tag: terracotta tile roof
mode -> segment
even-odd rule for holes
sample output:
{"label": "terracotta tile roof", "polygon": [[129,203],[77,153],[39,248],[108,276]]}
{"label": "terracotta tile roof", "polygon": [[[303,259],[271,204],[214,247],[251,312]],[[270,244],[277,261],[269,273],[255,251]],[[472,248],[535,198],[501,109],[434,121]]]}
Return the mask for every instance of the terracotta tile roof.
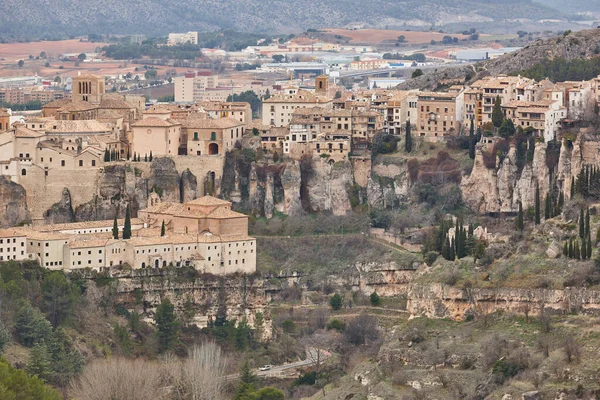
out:
{"label": "terracotta tile roof", "polygon": [[179,213],[183,211],[183,204],[179,203],[163,202],[152,206],[151,206],[146,209],[141,211],[150,213],[167,214],[173,215]]}
{"label": "terracotta tile roof", "polygon": [[61,108],[66,105],[71,103],[71,99],[59,99],[48,103],[42,106],[42,108]]}
{"label": "terracotta tile roof", "polygon": [[9,228],[7,229],[0,229],[0,238],[19,237],[25,237],[27,234],[28,230],[24,229],[18,229],[20,228],[13,229]]}
{"label": "terracotta tile roof", "polygon": [[71,112],[86,111],[96,109],[97,107],[90,103],[86,101],[78,100],[71,100],[67,103],[64,103],[62,107],[57,112]]}
{"label": "terracotta tile roof", "polygon": [[7,109],[1,108],[0,109],[0,117],[9,117],[10,115],[10,113],[9,115]]}
{"label": "terracotta tile roof", "polygon": [[181,125],[180,123],[170,119],[164,120],[159,118],[153,117],[148,117],[150,118],[145,118],[139,121],[134,122],[131,126],[134,127],[171,127]]}
{"label": "terracotta tile roof", "polygon": [[[70,223],[56,224],[42,225],[34,226],[33,230],[40,232],[55,232],[69,230],[94,229],[95,228],[106,228],[108,227],[112,229],[115,220],[102,220],[100,221],[90,221]],[[131,225],[143,225],[143,221],[138,218],[131,218]],[[125,220],[120,218],[117,222],[119,226],[124,225]]]}
{"label": "terracotta tile roof", "polygon": [[119,96],[113,96],[103,96],[101,101],[98,107],[100,109],[133,109],[134,107],[128,103]]}
{"label": "terracotta tile roof", "polygon": [[91,238],[87,240],[76,239],[69,241],[68,246],[71,249],[83,248],[100,247],[105,247],[111,239],[109,238]]}
{"label": "terracotta tile roof", "polygon": [[46,132],[49,134],[54,133],[109,133],[113,130],[108,124],[100,122],[96,120],[55,120],[53,121],[48,121],[45,125]]}
{"label": "terracotta tile roof", "polygon": [[45,136],[45,133],[29,129],[22,125],[19,125],[15,127],[14,132],[14,136],[17,137],[23,137],[34,138],[41,137]]}
{"label": "terracotta tile roof", "polygon": [[183,122],[183,126],[188,129],[226,129],[235,127],[244,126],[245,123],[230,117],[220,118],[216,119],[208,118],[188,118]]}
{"label": "terracotta tile roof", "polygon": [[226,205],[230,206],[231,202],[224,200],[211,196],[205,196],[186,202],[185,204],[195,205],[206,206],[217,206]]}

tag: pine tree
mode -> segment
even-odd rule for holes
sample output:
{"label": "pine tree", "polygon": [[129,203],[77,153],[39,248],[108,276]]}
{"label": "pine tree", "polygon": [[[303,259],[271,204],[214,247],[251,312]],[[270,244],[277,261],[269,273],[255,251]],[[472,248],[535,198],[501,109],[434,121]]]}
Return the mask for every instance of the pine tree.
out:
{"label": "pine tree", "polygon": [[568,244],[565,240],[563,248],[563,254],[564,256],[568,256],[569,252],[568,254]]}
{"label": "pine tree", "polygon": [[517,217],[516,228],[517,230],[522,232],[524,228],[523,211],[521,202],[519,202],[518,214]]}
{"label": "pine tree", "polygon": [[535,225],[539,225],[541,221],[540,216],[541,211],[540,208],[540,197],[539,184],[536,184],[535,195]]}
{"label": "pine tree", "polygon": [[492,121],[493,125],[497,128],[499,128],[504,120],[504,115],[501,108],[501,101],[500,96],[497,96],[495,100],[492,112]]}
{"label": "pine tree", "polygon": [[166,232],[165,231],[165,223],[163,219],[161,227],[161,232],[160,236],[163,237],[164,237]]}
{"label": "pine tree", "polygon": [[38,343],[31,349],[28,362],[26,368],[27,372],[31,375],[34,375],[47,382],[51,376],[52,372],[52,368],[50,356],[46,345],[42,343]]}
{"label": "pine tree", "polygon": [[173,349],[178,340],[179,330],[179,324],[174,310],[174,306],[166,297],[156,309],[155,320],[157,328],[158,347],[160,352],[162,352]]}
{"label": "pine tree", "polygon": [[150,151],[149,160],[151,163],[153,159],[152,151]]}
{"label": "pine tree", "polygon": [[551,198],[549,194],[547,192],[545,200],[545,220],[547,220],[551,218],[552,214],[552,207]]}
{"label": "pine tree", "polygon": [[581,257],[579,241],[575,241],[574,246],[574,254],[573,258],[579,260],[581,259]]}
{"label": "pine tree", "polygon": [[412,143],[411,128],[410,121],[408,120],[406,121],[405,136],[405,150],[408,154],[412,152]]}
{"label": "pine tree", "polygon": [[131,214],[130,205],[128,205],[126,211],[124,225],[122,236],[123,239],[130,239],[131,237]]}
{"label": "pine tree", "polygon": [[585,235],[585,224],[584,213],[583,209],[580,210],[579,223],[579,234],[580,238],[583,238]]}
{"label": "pine tree", "polygon": [[119,232],[117,218],[116,213],[115,216],[113,224],[113,229],[112,233],[113,235],[113,239],[119,239]]}

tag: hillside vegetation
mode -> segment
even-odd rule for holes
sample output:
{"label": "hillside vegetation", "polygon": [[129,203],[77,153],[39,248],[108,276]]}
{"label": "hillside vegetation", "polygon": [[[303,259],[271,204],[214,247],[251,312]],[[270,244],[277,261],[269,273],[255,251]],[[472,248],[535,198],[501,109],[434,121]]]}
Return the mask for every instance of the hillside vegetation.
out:
{"label": "hillside vegetation", "polygon": [[564,17],[561,12],[527,0],[508,0],[501,2],[482,0],[431,0],[427,1],[407,0],[400,1],[386,0],[375,0],[368,2],[357,0],[307,0],[300,3],[287,0],[246,0],[242,1],[226,0],[204,0],[195,2],[150,0],[146,1],[134,0],[125,4],[111,0],[99,3],[91,3],[80,0],[64,0],[54,3],[51,13],[45,3],[39,0],[25,0],[21,2],[15,2],[0,15],[0,35],[24,37],[59,37],[92,33],[141,33],[154,35],[177,31],[197,30],[202,31],[226,28],[255,32],[297,32],[312,28],[343,26],[355,22],[377,27],[412,25],[426,26],[430,24],[442,25],[467,21],[480,22],[501,21],[518,15],[523,18],[539,19]]}

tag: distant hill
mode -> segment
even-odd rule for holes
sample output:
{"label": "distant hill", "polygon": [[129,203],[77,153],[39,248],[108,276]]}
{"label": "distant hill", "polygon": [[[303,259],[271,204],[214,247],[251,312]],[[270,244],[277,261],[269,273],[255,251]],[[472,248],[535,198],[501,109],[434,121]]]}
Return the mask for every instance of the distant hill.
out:
{"label": "distant hill", "polygon": [[[569,74],[554,74],[558,76],[566,76],[570,79],[588,79],[597,74],[597,61],[600,54],[600,29],[596,28],[571,33],[544,40],[539,40],[517,51],[504,55],[493,60],[484,61],[473,66],[463,66],[441,69],[407,81],[399,85],[399,89],[436,89],[440,81],[466,79],[471,81],[485,75],[512,74],[522,74],[526,72],[532,72],[533,68],[543,71],[539,65],[548,65],[553,60],[562,62],[556,66],[565,67],[564,62],[590,60],[595,61],[580,67],[588,70],[569,78]],[[554,71],[547,71],[546,76],[551,76]],[[579,75],[588,75],[584,78],[579,78]]]}
{"label": "distant hill", "polygon": [[560,10],[566,13],[573,14],[584,12],[600,12],[600,2],[597,0],[571,0],[567,1],[563,0],[534,0],[541,4],[555,9]]}
{"label": "distant hill", "polygon": [[127,1],[105,0],[97,3],[84,0],[0,0],[1,7],[0,20],[0,35],[5,37],[12,35],[23,37],[57,37],[67,35],[105,34],[110,33],[162,35],[172,31],[231,29],[239,31],[281,33],[300,32],[309,28],[342,27],[352,24],[364,24],[369,27],[385,28],[416,27],[426,28],[451,24],[493,23],[517,18],[529,18],[533,20],[548,18],[564,18],[564,13],[529,0],[301,0],[131,0]]}

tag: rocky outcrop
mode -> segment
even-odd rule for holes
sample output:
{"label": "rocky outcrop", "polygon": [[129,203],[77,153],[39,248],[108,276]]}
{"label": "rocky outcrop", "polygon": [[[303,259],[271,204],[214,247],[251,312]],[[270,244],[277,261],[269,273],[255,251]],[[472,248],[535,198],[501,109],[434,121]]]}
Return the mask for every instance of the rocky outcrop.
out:
{"label": "rocky outcrop", "polygon": [[0,204],[2,205],[0,208],[0,227],[10,227],[30,220],[29,210],[27,204],[27,198],[25,189],[21,186],[13,182],[5,176],[0,176]]}
{"label": "rocky outcrop", "polygon": [[352,167],[349,161],[339,162],[334,163],[322,158],[317,159],[313,159],[313,172],[306,183],[306,187],[311,209],[316,212],[323,211],[330,211],[337,215],[343,215],[351,209],[348,191],[348,187],[354,183],[352,171]]}
{"label": "rocky outcrop", "polygon": [[196,176],[188,169],[182,172],[180,180],[180,196],[182,201],[184,202],[192,200],[198,197],[197,194],[197,184],[198,184]]}
{"label": "rocky outcrop", "polygon": [[157,192],[163,201],[176,202],[180,202],[181,198],[180,191],[180,178],[174,162],[171,158],[156,158],[152,160],[151,171],[151,175],[148,181],[148,190]]}
{"label": "rocky outcrop", "polygon": [[367,200],[369,204],[375,207],[390,207],[394,204],[401,203],[407,201],[410,193],[411,185],[410,178],[405,160],[399,164],[390,164],[377,163],[373,165],[372,173],[368,180],[367,191]]}
{"label": "rocky outcrop", "polygon": [[585,163],[596,164],[596,160],[590,159],[585,162],[582,153],[582,147],[588,147],[595,149],[600,148],[600,143],[596,140],[587,140],[581,139],[585,136],[582,132],[580,139],[573,143],[569,142],[561,146],[557,163],[552,160],[552,152],[557,150],[549,148],[549,144],[540,142],[536,143],[532,161],[525,164],[520,171],[518,165],[516,148],[512,143],[502,161],[496,160],[496,167],[486,166],[485,153],[493,155],[495,148],[487,144],[479,144],[477,150],[471,175],[462,180],[461,185],[464,200],[472,209],[480,213],[497,213],[516,212],[520,201],[524,209],[535,205],[535,186],[539,186],[542,198],[552,189],[561,190],[568,195],[571,183],[571,176],[576,175]]}
{"label": "rocky outcrop", "polygon": [[563,313],[580,312],[600,314],[600,291],[587,290],[586,288],[567,288],[563,290],[499,288],[472,288],[462,289],[435,283],[433,284],[413,284],[409,286],[407,308],[413,315],[419,315],[434,318],[451,318],[460,320],[469,315],[480,315],[500,311],[536,314],[542,309],[556,313]]}
{"label": "rocky outcrop", "polygon": [[70,191],[64,187],[60,201],[56,203],[48,210],[44,214],[44,219],[46,224],[50,224],[69,223],[75,221],[75,214],[72,207]]}
{"label": "rocky outcrop", "polygon": [[[221,277],[210,275],[197,276],[195,271],[151,269],[137,270],[124,270],[112,269],[109,277],[114,279],[112,284],[116,294],[115,302],[132,311],[134,310],[148,317],[152,317],[157,307],[164,298],[168,298],[180,313],[193,311],[192,323],[200,327],[205,327],[214,322],[218,316],[230,320],[240,321],[245,318],[250,326],[260,328],[260,334],[265,339],[271,336],[271,319],[263,280],[252,276],[236,275]],[[81,276],[85,279],[95,278],[90,271]]]}

